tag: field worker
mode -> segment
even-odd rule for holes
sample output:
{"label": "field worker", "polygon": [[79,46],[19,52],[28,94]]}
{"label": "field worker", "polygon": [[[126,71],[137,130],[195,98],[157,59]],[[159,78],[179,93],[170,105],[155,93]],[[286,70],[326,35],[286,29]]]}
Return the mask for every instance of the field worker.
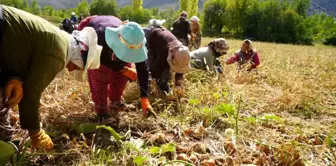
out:
{"label": "field worker", "polygon": [[[132,22],[126,23],[123,26],[121,20],[113,16],[90,16],[83,20],[79,25],[79,29],[89,26],[94,28],[98,35],[98,44],[102,45],[103,49],[101,57],[101,65],[99,69],[95,70],[91,70],[88,72],[90,88],[93,101],[95,105],[95,112],[102,118],[106,118],[110,117],[110,109],[114,109],[118,111],[129,109],[135,109],[134,105],[127,104],[122,100],[122,95],[128,81],[134,81],[138,80],[140,88],[141,99],[140,99],[143,112],[146,118],[153,110],[148,99],[148,81],[149,75],[145,61],[147,57],[145,45],[146,40],[142,28],[136,23]],[[131,68],[131,63],[135,63],[136,69]],[[108,106],[108,97],[111,104]]]}
{"label": "field worker", "polygon": [[189,36],[191,32],[189,20],[188,22],[187,17],[187,12],[184,11],[180,13],[180,18],[174,22],[172,28],[172,32],[179,41],[183,43],[183,45],[187,46],[189,45],[188,34]]}
{"label": "field worker", "polygon": [[70,20],[71,20],[73,24],[77,24],[78,22],[77,23],[77,18],[75,12],[72,12],[71,15]]}
{"label": "field worker", "polygon": [[229,48],[228,42],[223,38],[219,38],[211,41],[206,47],[202,47],[198,49],[191,52],[191,63],[193,68],[206,70],[212,72],[217,71],[218,73],[222,73],[222,69],[221,64],[219,58],[227,53],[227,52]]}
{"label": "field worker", "polygon": [[144,29],[147,41],[146,45],[148,52],[148,57],[147,64],[152,77],[154,78],[159,88],[164,92],[165,92],[168,98],[172,99],[173,95],[173,91],[171,89],[168,84],[172,76],[171,71],[175,72],[175,88],[178,95],[182,95],[183,74],[189,71],[190,67],[190,57],[188,47],[184,46],[170,31],[161,26],[152,27],[150,26]]}
{"label": "field worker", "polygon": [[76,27],[75,26],[70,19],[66,18],[66,20],[65,18],[59,26],[60,29],[65,31],[69,33],[70,34],[74,31]]}
{"label": "field worker", "polygon": [[38,113],[41,95],[44,90],[58,74],[66,68],[72,73],[76,80],[82,81],[85,76],[88,69],[98,68],[100,64],[99,61],[102,47],[97,44],[97,36],[93,28],[88,28],[84,29],[80,32],[76,31],[71,35],[61,30],[45,20],[39,17],[15,8],[2,5],[0,7],[0,24],[1,48],[0,57],[1,81],[4,81],[2,88],[4,96],[2,95],[5,108],[0,109],[0,110],[12,108],[18,105],[19,109],[21,129],[27,129],[31,140],[31,144],[33,148],[44,150],[51,150],[53,146],[52,140],[40,127],[39,113]]}
{"label": "field worker", "polygon": [[191,22],[191,33],[190,37],[191,35],[190,45],[190,49],[195,48],[193,49],[198,49],[200,47],[201,41],[201,32],[200,19],[196,16],[192,16],[190,20]]}
{"label": "field worker", "polygon": [[243,43],[241,49],[237,51],[234,55],[226,60],[226,64],[232,64],[236,62],[238,63],[238,70],[246,69],[249,73],[252,69],[255,69],[260,63],[260,61],[259,56],[257,51],[253,49],[252,42],[251,40],[247,40],[247,39],[243,41]]}

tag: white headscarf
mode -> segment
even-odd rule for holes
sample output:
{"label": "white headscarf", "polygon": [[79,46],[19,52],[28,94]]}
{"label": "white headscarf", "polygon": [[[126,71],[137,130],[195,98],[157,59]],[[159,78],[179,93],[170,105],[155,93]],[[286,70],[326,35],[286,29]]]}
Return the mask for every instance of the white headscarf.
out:
{"label": "white headscarf", "polygon": [[149,25],[156,26],[161,26],[167,21],[164,19],[160,20],[152,19],[150,20],[149,21]]}
{"label": "white headscarf", "polygon": [[191,21],[200,22],[200,19],[196,16],[192,16],[190,19]]}
{"label": "white headscarf", "polygon": [[248,39],[246,39],[242,42],[247,43],[249,43],[249,47],[248,51],[251,51],[253,48],[252,41]]}
{"label": "white headscarf", "polygon": [[[85,27],[83,30],[79,31],[75,30],[72,34],[72,37],[69,44],[68,57],[67,63],[70,61],[77,65],[81,70],[77,70],[73,71],[73,75],[75,80],[80,81],[85,81],[86,74],[87,70],[92,69],[98,69],[100,66],[100,57],[102,49],[102,46],[101,46],[97,44],[98,40],[97,34],[96,34],[95,30],[91,27]],[[83,56],[81,52],[82,51],[87,51],[87,56],[86,65],[84,62]]]}

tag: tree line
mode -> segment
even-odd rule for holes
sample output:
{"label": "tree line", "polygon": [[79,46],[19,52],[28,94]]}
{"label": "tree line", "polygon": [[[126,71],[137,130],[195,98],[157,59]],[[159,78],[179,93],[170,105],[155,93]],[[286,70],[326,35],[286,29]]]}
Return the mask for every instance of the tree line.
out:
{"label": "tree line", "polygon": [[33,0],[29,5],[28,0],[0,0],[1,4],[13,6],[43,17],[53,22],[60,22],[62,19],[70,17],[71,12],[76,12],[77,15],[81,14],[85,17],[89,13],[92,15],[113,15],[118,17],[123,20],[127,20],[135,21],[141,24],[146,24],[150,18],[162,19],[166,19],[165,27],[170,28],[173,22],[178,16],[181,11],[187,11],[189,16],[198,15],[201,19],[202,29],[203,35],[214,36],[232,36],[238,38],[249,38],[254,40],[272,42],[300,44],[311,44],[315,42],[319,42],[336,45],[336,23],[335,18],[324,13],[318,13],[311,15],[307,14],[310,7],[310,0],[207,0],[204,4],[202,11],[199,11],[199,0],[179,0],[180,6],[180,10],[175,10],[171,7],[161,10],[154,8],[149,9],[143,8],[143,0],[132,0],[132,4],[119,8],[118,7],[116,0],[93,0],[91,4],[84,0],[79,3],[75,8],[56,10],[50,6],[39,7],[37,0]]}
{"label": "tree line", "polygon": [[203,31],[207,34],[225,34],[232,35],[236,37],[243,37],[261,41],[286,43],[303,44],[311,44],[314,42],[322,42],[325,44],[331,44],[336,45],[336,23],[335,18],[324,13],[317,13],[312,15],[308,15],[308,11],[310,7],[310,0],[209,0],[204,3],[203,18]]}

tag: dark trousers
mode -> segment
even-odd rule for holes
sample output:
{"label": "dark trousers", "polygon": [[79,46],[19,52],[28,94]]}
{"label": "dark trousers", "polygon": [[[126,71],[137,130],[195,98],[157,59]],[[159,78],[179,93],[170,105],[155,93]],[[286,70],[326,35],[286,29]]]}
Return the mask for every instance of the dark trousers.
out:
{"label": "dark trousers", "polygon": [[169,86],[169,82],[172,78],[172,73],[171,73],[169,68],[165,69],[163,73],[162,73],[160,77],[155,79],[156,82],[161,91],[163,91],[168,93],[172,90],[171,89]]}

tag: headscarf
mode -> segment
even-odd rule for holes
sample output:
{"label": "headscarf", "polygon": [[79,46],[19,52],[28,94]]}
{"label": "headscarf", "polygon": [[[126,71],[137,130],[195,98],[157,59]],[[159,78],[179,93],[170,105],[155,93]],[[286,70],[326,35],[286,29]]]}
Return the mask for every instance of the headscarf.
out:
{"label": "headscarf", "polygon": [[67,63],[70,61],[79,67],[82,70],[77,70],[73,71],[73,75],[76,81],[85,81],[86,74],[87,70],[92,69],[98,69],[100,66],[100,57],[102,49],[102,46],[98,45],[97,43],[98,39],[97,35],[95,31],[92,27],[85,27],[83,30],[79,31],[75,30],[72,34],[72,36],[70,39],[69,47],[68,52],[68,57]]}
{"label": "headscarf", "polygon": [[152,19],[150,20],[149,21],[149,25],[152,26],[161,26],[167,21],[164,19],[160,20]]}
{"label": "headscarf", "polygon": [[180,41],[177,40],[172,42],[168,43],[169,51],[167,59],[171,69],[175,72],[182,74],[183,74],[189,71],[191,67],[190,66],[190,53],[188,47],[184,46]]}
{"label": "headscarf", "polygon": [[209,48],[211,48],[216,57],[222,56],[222,54],[225,54],[229,48],[228,42],[223,38],[217,38],[219,39],[215,39],[211,41],[208,45]]}
{"label": "headscarf", "polygon": [[251,40],[247,39],[246,39],[242,42],[249,44],[249,48],[248,51],[251,51],[253,49],[252,42]]}

